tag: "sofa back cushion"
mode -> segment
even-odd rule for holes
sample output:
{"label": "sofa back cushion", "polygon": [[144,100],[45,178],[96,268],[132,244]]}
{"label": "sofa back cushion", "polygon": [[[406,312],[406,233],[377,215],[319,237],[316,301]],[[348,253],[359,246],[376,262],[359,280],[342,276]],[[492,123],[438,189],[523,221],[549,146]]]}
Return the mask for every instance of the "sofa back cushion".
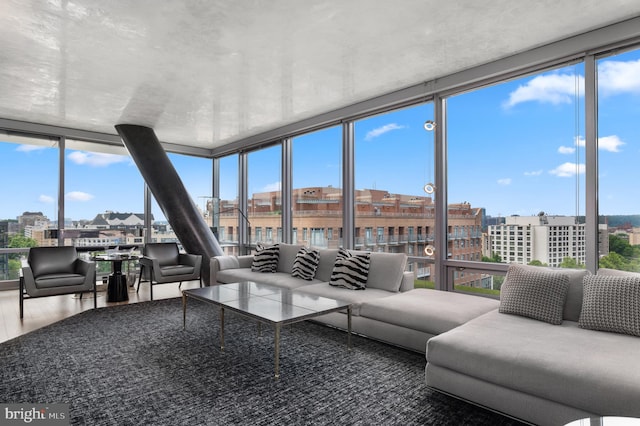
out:
{"label": "sofa back cushion", "polygon": [[366,286],[368,288],[372,288],[394,292],[398,292],[403,278],[403,274],[406,267],[407,257],[405,253],[390,253],[372,252],[370,258],[370,262],[368,280]]}
{"label": "sofa back cushion", "polygon": [[320,260],[316,271],[315,278],[324,282],[329,282],[331,277],[335,262],[338,251],[338,249],[319,249],[319,254]]}
{"label": "sofa back cushion", "polygon": [[298,244],[293,244],[279,243],[279,255],[278,259],[277,272],[283,272],[291,274],[296,257],[299,250],[305,246]]}
{"label": "sofa back cushion", "polygon": [[583,281],[584,277],[592,274],[585,269],[561,269],[561,271],[569,277],[569,289],[568,291],[563,314],[563,319],[577,322],[579,319],[582,307],[583,297]]}

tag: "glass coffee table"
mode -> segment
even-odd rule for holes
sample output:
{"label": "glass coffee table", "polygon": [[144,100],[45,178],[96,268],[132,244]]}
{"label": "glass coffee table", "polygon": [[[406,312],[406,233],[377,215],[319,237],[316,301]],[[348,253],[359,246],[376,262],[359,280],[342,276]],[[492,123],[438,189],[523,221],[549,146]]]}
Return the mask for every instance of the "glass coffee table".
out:
{"label": "glass coffee table", "polygon": [[351,350],[351,306],[350,302],[329,298],[299,294],[287,289],[268,284],[248,281],[236,283],[224,284],[200,288],[183,290],[182,294],[183,308],[183,329],[186,329],[186,321],[187,299],[192,298],[220,306],[220,347],[224,351],[224,314],[226,309],[257,320],[263,323],[275,325],[274,359],[275,369],[274,377],[279,379],[279,368],[280,334],[282,326],[305,320],[336,311],[347,310],[348,319],[347,342],[348,350]]}

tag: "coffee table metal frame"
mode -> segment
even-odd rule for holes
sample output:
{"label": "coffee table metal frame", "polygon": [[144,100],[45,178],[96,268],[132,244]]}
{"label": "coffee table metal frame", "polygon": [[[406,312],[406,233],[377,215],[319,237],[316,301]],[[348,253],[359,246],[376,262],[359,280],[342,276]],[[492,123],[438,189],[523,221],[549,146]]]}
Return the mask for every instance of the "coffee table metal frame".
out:
{"label": "coffee table metal frame", "polygon": [[220,348],[224,351],[224,313],[226,309],[256,320],[260,322],[274,325],[275,329],[274,348],[274,376],[277,380],[280,376],[279,367],[280,341],[281,326],[292,324],[336,311],[347,310],[347,339],[348,351],[352,349],[351,336],[351,303],[346,301],[323,297],[300,294],[274,285],[248,281],[191,289],[182,290],[183,316],[183,329],[186,329],[187,297],[220,306]]}

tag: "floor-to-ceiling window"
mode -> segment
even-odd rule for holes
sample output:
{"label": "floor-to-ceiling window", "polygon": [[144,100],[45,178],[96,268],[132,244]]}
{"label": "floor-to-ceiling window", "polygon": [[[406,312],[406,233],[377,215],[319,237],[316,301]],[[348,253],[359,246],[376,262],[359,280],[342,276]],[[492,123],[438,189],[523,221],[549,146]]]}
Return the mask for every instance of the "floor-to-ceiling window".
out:
{"label": "floor-to-ceiling window", "polygon": [[[425,248],[433,243],[435,200],[431,191],[424,191],[434,180],[434,159],[433,104],[426,103],[355,121],[355,233],[355,248],[365,250],[402,253],[424,257]],[[429,263],[413,260],[408,267],[415,272],[417,286],[432,286],[432,272]]]}
{"label": "floor-to-ceiling window", "polygon": [[[249,236],[249,243],[254,244],[260,242],[267,244],[280,242],[279,238],[282,234],[282,194],[281,181],[282,148],[280,144],[261,149],[248,153],[247,168],[248,211],[246,215],[251,232]],[[255,231],[258,227],[262,229],[261,236],[258,241]]]}
{"label": "floor-to-ceiling window", "polygon": [[[58,245],[58,227],[57,220],[58,204],[59,158],[58,139],[13,133],[0,132],[0,158],[2,158],[2,194],[0,204],[0,248],[25,248],[33,246]],[[0,253],[0,281],[17,279],[21,265],[21,259],[27,252],[21,253]]]}
{"label": "floor-to-ceiling window", "polygon": [[[447,99],[447,180],[448,210],[447,219],[448,249],[447,258],[456,261],[477,261],[542,265],[557,267],[585,267],[584,186],[585,165],[584,138],[584,79],[583,64],[579,63],[467,92]],[[454,272],[455,285],[458,290],[498,294],[503,278],[457,268]]]}
{"label": "floor-to-ceiling window", "polygon": [[292,242],[322,248],[336,248],[343,245],[341,239],[343,205],[342,200],[342,128],[338,126],[307,134],[294,138],[292,142],[292,167],[293,171],[292,186],[292,207],[293,229],[310,229],[304,240],[304,232],[294,232]]}
{"label": "floor-to-ceiling window", "polygon": [[65,209],[64,244],[79,247],[102,247],[126,245],[139,245],[143,244],[144,210],[143,196],[144,186],[142,177],[126,150],[120,147],[67,139],[65,143],[65,192],[64,197]]}
{"label": "floor-to-ceiling window", "polygon": [[[168,156],[193,203],[207,225],[212,226],[212,167],[212,160],[208,158],[169,153]],[[153,220],[151,242],[170,242],[174,241],[179,242],[179,237],[175,233],[171,225],[168,221],[154,197],[152,204],[152,208]]]}
{"label": "floor-to-ceiling window", "polygon": [[598,175],[600,228],[599,233],[599,267],[630,271],[640,272],[640,202],[636,195],[640,172],[637,161],[640,156],[640,132],[638,125],[640,118],[640,49],[601,58],[597,62],[598,116]]}
{"label": "floor-to-ceiling window", "polygon": [[247,214],[240,209],[238,188],[239,176],[238,163],[239,159],[238,154],[232,154],[219,159],[219,195],[218,200],[214,199],[213,212],[213,226],[220,244],[226,254],[238,254],[238,222],[239,218],[245,218]]}

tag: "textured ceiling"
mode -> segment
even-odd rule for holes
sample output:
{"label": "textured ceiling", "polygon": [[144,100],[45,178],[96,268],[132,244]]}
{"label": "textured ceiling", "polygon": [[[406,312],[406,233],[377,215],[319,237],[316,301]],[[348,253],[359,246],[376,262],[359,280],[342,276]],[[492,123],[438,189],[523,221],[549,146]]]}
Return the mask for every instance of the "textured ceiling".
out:
{"label": "textured ceiling", "polygon": [[441,0],[184,0],[1,0],[0,5],[0,118],[11,119],[114,134],[115,123],[139,124],[154,128],[159,138],[166,142],[204,148],[213,148],[284,125],[580,33],[640,15],[638,0],[538,0],[534,1],[488,0],[445,1]]}

